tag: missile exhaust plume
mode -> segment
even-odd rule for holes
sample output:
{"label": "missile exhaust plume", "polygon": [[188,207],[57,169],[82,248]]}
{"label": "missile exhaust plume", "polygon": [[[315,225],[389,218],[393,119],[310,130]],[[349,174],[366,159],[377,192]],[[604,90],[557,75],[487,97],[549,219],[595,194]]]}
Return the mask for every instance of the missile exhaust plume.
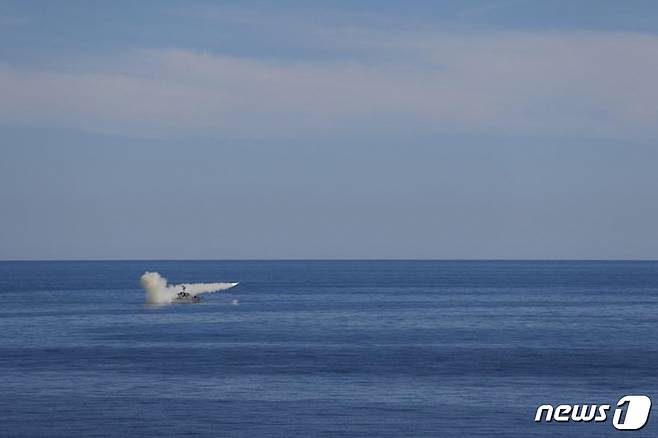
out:
{"label": "missile exhaust plume", "polygon": [[172,302],[176,298],[177,294],[183,290],[183,286],[185,286],[185,291],[194,296],[204,293],[211,293],[232,288],[239,283],[186,283],[175,285],[168,285],[166,278],[162,277],[158,272],[145,272],[140,279],[140,285],[144,288],[146,295],[146,302],[149,304],[167,304]]}

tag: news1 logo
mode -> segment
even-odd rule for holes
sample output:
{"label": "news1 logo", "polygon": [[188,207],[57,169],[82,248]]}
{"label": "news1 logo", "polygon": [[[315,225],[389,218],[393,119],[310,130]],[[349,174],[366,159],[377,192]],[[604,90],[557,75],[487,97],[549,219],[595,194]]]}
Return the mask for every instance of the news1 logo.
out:
{"label": "news1 logo", "polygon": [[[595,404],[569,405],[562,404],[555,407],[547,404],[538,406],[535,417],[535,422],[549,422],[553,421],[558,422],[605,422],[608,418],[608,413],[611,409],[611,405],[605,404],[599,405]],[[651,407],[651,402],[650,398],[644,395],[628,395],[623,397],[617,402],[612,421],[615,428],[619,430],[639,430],[647,423]]]}

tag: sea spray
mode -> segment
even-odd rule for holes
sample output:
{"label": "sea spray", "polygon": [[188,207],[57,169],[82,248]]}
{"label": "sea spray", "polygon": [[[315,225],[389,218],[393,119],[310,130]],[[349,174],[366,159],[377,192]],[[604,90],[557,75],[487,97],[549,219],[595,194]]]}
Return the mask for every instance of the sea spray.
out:
{"label": "sea spray", "polygon": [[194,296],[203,293],[210,293],[228,289],[237,285],[239,283],[186,283],[175,285],[168,285],[166,278],[162,277],[158,272],[146,272],[140,277],[140,282],[146,293],[146,302],[149,304],[167,304],[172,302],[176,297],[178,293],[183,291],[183,286],[185,286],[185,291]]}

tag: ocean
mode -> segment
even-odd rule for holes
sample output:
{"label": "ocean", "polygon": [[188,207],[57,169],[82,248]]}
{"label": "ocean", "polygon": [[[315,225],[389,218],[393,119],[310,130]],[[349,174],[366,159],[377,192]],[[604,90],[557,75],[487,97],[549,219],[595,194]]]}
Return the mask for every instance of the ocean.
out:
{"label": "ocean", "polygon": [[[603,423],[534,422],[536,407],[545,404],[612,404],[625,395],[646,394],[658,403],[658,262],[562,261],[79,261],[73,262],[0,262],[0,437],[151,437],[174,436],[223,437],[427,437],[658,436],[658,413],[654,412],[645,428],[626,434],[613,429],[611,417]],[[237,288],[206,296],[201,304],[147,306],[138,280],[145,271],[158,271],[172,283],[240,281]]]}

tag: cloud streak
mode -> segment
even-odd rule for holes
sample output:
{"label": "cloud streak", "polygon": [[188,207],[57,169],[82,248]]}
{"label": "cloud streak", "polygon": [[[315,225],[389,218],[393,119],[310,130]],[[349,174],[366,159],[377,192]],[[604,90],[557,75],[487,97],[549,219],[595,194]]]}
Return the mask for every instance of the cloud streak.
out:
{"label": "cloud streak", "polygon": [[452,131],[530,135],[563,134],[620,138],[656,136],[658,129],[658,89],[654,83],[658,73],[658,36],[613,32],[492,32],[473,35],[400,32],[392,36],[375,32],[361,32],[335,41],[335,45],[358,47],[369,56],[319,62],[306,59],[290,60],[267,60],[226,56],[181,49],[128,51],[117,58],[84,60],[85,68],[50,69],[0,64],[0,123],[69,128],[113,134],[156,138],[169,136],[290,137],[325,135],[339,132],[371,134],[399,130]]}

